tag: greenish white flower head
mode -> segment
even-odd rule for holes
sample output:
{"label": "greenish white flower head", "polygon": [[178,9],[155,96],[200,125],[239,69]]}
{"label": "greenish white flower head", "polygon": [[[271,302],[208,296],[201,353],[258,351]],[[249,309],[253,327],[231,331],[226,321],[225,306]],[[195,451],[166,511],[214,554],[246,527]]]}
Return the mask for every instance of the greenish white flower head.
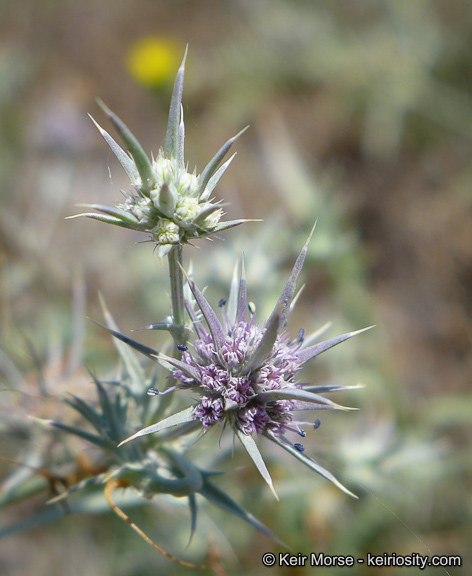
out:
{"label": "greenish white flower head", "polygon": [[129,176],[132,192],[125,192],[125,201],[112,207],[95,204],[88,206],[97,211],[81,214],[104,222],[147,233],[156,245],[159,256],[164,256],[176,247],[202,237],[209,236],[238,225],[248,220],[220,221],[224,213],[220,202],[212,200],[213,190],[235,156],[230,157],[225,163],[221,162],[235,140],[244,130],[226,142],[209,163],[200,175],[189,172],[184,160],[184,148],[185,130],[181,105],[185,66],[185,55],[175,81],[164,148],[160,149],[156,157],[149,159],[137,140],[121,120],[103,104],[99,102],[126,146],[127,151],[121,148],[111,136],[92,119]]}
{"label": "greenish white flower head", "polygon": [[119,204],[118,208],[127,214],[128,218],[135,219],[134,228],[150,233],[152,240],[158,245],[158,252],[161,256],[169,252],[173,246],[188,242],[192,239],[201,237],[222,229],[220,222],[223,211],[219,204],[203,199],[209,195],[209,187],[205,188],[206,195],[202,197],[200,193],[200,185],[201,179],[195,174],[188,173],[185,168],[181,167],[177,158],[166,158],[162,148],[151,165],[153,180],[153,186],[149,191],[149,195],[141,193],[142,183],[139,178],[134,185],[136,192],[128,195],[124,203]]}

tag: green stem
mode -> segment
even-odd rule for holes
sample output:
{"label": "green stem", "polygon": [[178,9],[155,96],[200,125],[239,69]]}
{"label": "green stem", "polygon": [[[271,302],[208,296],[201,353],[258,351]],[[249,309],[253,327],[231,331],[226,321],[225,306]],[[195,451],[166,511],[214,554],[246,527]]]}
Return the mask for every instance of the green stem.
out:
{"label": "green stem", "polygon": [[[174,340],[174,345],[173,356],[180,360],[182,356],[182,352],[178,348],[178,344],[185,344],[188,338],[189,333],[187,328],[185,328],[185,307],[183,287],[184,287],[184,279],[182,270],[183,258],[183,247],[179,245],[168,254],[170,284],[171,288],[171,294],[173,323],[175,327],[182,327],[171,332]],[[172,394],[167,396],[161,397],[161,401],[159,406],[159,410],[165,410],[167,404],[171,402]],[[175,381],[173,378],[167,381],[169,388],[175,384]]]}
{"label": "green stem", "polygon": [[174,324],[183,326],[185,323],[185,314],[184,295],[183,291],[184,281],[183,275],[181,267],[183,264],[183,247],[179,245],[168,254],[169,271],[171,290],[172,311],[173,321]]}

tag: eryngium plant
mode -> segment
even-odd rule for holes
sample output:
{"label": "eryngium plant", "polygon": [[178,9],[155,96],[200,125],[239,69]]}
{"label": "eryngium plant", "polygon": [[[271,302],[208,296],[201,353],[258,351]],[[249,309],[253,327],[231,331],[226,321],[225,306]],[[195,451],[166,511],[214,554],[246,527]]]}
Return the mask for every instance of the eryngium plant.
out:
{"label": "eryngium plant", "polygon": [[[186,498],[189,506],[192,534],[197,523],[197,494],[273,537],[270,531],[219,488],[212,479],[216,472],[201,469],[189,459],[183,439],[190,433],[202,434],[218,425],[232,430],[244,446],[266,482],[276,495],[270,475],[259,451],[257,441],[262,436],[277,444],[348,494],[354,495],[331,474],[306,454],[302,443],[289,441],[290,434],[305,437],[304,426],[311,423],[298,421],[295,416],[301,410],[350,410],[326,398],[321,394],[348,389],[340,386],[314,386],[299,380],[300,370],[307,361],[360,332],[351,332],[323,342],[314,343],[321,332],[305,337],[302,329],[294,339],[286,331],[286,323],[297,299],[296,287],[306,256],[311,234],[297,259],[283,291],[272,313],[264,325],[257,324],[255,310],[248,304],[243,262],[236,266],[228,300],[220,302],[221,320],[191,278],[184,280],[183,246],[194,240],[235,226],[245,221],[220,222],[223,207],[210,196],[231,161],[221,162],[237,136],[227,142],[199,176],[189,173],[184,162],[184,128],[181,107],[185,56],[174,86],[164,147],[154,159],[149,159],[136,139],[117,116],[102,105],[128,150],[122,149],[105,130],[97,126],[129,176],[133,191],[125,194],[125,201],[116,207],[91,205],[98,212],[85,213],[88,217],[149,234],[159,256],[168,257],[172,314],[163,321],[149,325],[149,329],[169,331],[174,341],[173,352],[168,356],[122,334],[103,302],[106,327],[113,335],[121,360],[119,377],[106,382],[92,375],[97,390],[98,404],[73,395],[64,400],[83,421],[66,423],[50,419],[35,419],[47,429],[59,430],[98,448],[100,453],[88,477],[65,489],[55,502],[79,491],[83,500],[71,502],[70,510],[79,512],[88,509],[87,496],[104,484],[104,501],[150,543],[157,548],[115,504],[111,496],[115,488],[129,488],[140,496],[128,500],[132,505],[163,493]],[[10,478],[9,485],[14,487],[0,501],[0,505],[20,499],[40,488],[21,475]],[[192,390],[194,399],[192,405],[169,416],[172,391]],[[156,362],[149,376],[135,354],[134,349]],[[56,507],[56,514],[40,515],[31,524],[62,516],[65,510]],[[0,530],[0,536],[21,528],[15,526]],[[317,418],[310,424],[316,429],[320,423]],[[139,443],[127,443],[138,437],[143,437]]]}

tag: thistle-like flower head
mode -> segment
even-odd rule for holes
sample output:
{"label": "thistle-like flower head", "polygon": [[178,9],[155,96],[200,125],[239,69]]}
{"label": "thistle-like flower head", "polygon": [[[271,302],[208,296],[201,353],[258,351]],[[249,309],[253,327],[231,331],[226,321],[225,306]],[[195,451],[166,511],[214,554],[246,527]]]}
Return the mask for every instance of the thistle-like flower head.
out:
{"label": "thistle-like flower head", "polygon": [[[223,312],[221,322],[202,293],[192,280],[188,278],[189,285],[199,310],[199,315],[187,301],[187,309],[197,334],[192,351],[183,345],[181,361],[157,354],[157,359],[171,366],[176,384],[173,389],[191,389],[197,399],[193,406],[136,433],[127,440],[192,420],[199,420],[204,431],[220,423],[230,426],[246,448],[264,478],[272,489],[272,482],[258,449],[254,438],[263,435],[283,447],[309,466],[348,492],[332,475],[305,454],[303,444],[291,442],[287,437],[291,432],[303,437],[307,434],[300,426],[310,423],[297,421],[294,416],[299,410],[350,410],[324,397],[320,393],[347,389],[340,386],[315,386],[297,381],[297,377],[304,363],[330,348],[363,331],[351,332],[320,343],[312,344],[318,334],[305,337],[302,330],[293,340],[285,330],[287,320],[294,305],[296,284],[306,256],[310,235],[297,260],[287,283],[272,313],[263,327],[257,326],[255,313],[248,304],[243,265],[240,275],[236,269],[228,301],[219,302]],[[319,424],[318,418],[312,425],[317,428]]]}
{"label": "thistle-like flower head", "polygon": [[222,205],[211,198],[213,190],[233,159],[234,155],[221,165],[223,159],[233,143],[245,129],[224,144],[200,175],[189,172],[184,160],[184,147],[185,131],[183,119],[182,98],[186,53],[177,74],[172,97],[165,142],[155,158],[149,159],[138,141],[121,120],[99,100],[99,102],[126,146],[127,151],[123,150],[111,136],[91,118],[125,170],[130,180],[132,192],[124,192],[125,201],[112,208],[98,204],[86,205],[99,213],[89,212],[82,215],[119,226],[148,233],[157,247],[159,256],[164,256],[177,246],[202,237],[208,236],[238,225],[248,220],[220,222],[223,212]]}

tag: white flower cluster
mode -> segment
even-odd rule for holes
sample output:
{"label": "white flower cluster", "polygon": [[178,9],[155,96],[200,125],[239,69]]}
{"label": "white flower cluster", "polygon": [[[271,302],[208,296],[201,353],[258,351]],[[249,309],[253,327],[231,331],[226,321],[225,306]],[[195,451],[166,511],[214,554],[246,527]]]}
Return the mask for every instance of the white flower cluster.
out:
{"label": "white flower cluster", "polygon": [[[188,242],[191,238],[198,238],[214,232],[223,213],[222,208],[216,203],[201,199],[208,196],[211,192],[206,189],[201,193],[201,178],[181,168],[176,158],[166,158],[162,149],[152,164],[153,186],[148,195],[143,193],[129,194],[125,202],[119,205],[120,209],[127,212],[135,219],[140,230],[150,233],[158,248],[158,256],[165,256],[175,245]],[[138,176],[138,181],[133,182],[135,189],[140,192],[143,186]]]}

